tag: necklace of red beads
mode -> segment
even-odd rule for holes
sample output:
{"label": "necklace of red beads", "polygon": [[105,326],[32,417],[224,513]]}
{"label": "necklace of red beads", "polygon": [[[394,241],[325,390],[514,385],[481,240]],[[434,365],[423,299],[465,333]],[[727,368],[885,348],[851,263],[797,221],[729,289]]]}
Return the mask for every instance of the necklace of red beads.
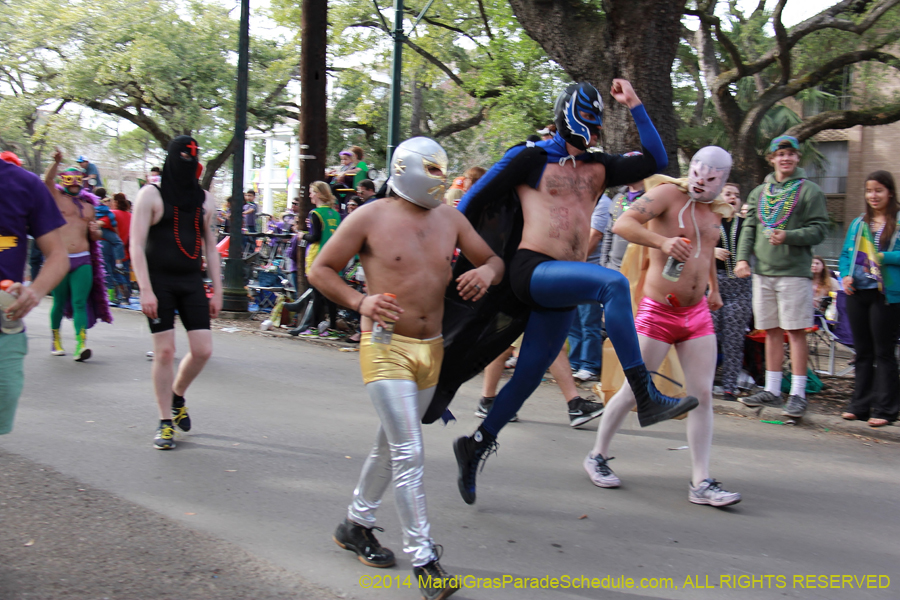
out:
{"label": "necklace of red beads", "polygon": [[191,260],[198,258],[201,249],[200,228],[200,216],[202,209],[198,207],[194,217],[194,227],[196,235],[195,249],[193,253],[189,254],[182,245],[179,233],[179,207],[173,207],[174,211],[174,232],[177,245],[181,252]]}

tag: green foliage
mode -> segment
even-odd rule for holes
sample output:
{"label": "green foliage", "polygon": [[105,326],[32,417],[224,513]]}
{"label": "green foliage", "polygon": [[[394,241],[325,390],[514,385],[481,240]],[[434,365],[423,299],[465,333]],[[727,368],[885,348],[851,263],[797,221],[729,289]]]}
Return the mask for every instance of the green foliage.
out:
{"label": "green foliage", "polygon": [[[706,27],[710,32],[715,64],[703,71],[698,38],[693,35],[686,36],[680,46],[673,81],[676,112],[684,125],[679,132],[679,142],[686,153],[707,144],[718,144],[747,159],[742,163],[748,167],[755,160],[759,167],[766,153],[768,141],[792,128],[802,128],[812,116],[827,111],[840,111],[882,106],[900,101],[897,85],[884,85],[894,73],[893,66],[875,62],[857,62],[846,67],[822,71],[829,62],[859,50],[886,50],[899,39],[900,10],[895,6],[882,15],[873,27],[859,33],[840,28],[821,28],[803,35],[791,49],[787,68],[777,60],[762,68],[752,68],[753,64],[778,47],[773,22],[774,2],[766,8],[750,12],[757,3],[744,5],[732,0],[725,2],[698,2],[688,2],[688,9],[703,11],[711,7],[722,25],[719,33],[708,20]],[[881,4],[881,0],[859,3],[844,12],[832,15],[833,21],[861,23]],[[803,164],[821,166],[824,160],[811,138],[819,128],[802,135]],[[729,46],[739,55],[745,73],[726,86],[723,77],[733,72],[737,65]],[[800,25],[786,28],[788,35],[795,35]],[[849,127],[857,123],[848,119],[839,127]],[[707,88],[698,96],[697,83]],[[835,1],[819,9],[828,11]],[[711,96],[720,99],[715,105]],[[823,71],[824,79],[816,75]]]}
{"label": "green foliage", "polygon": [[281,215],[287,211],[287,192],[273,192],[273,216],[275,216],[277,220],[280,220]]}
{"label": "green foliage", "polygon": [[[70,106],[78,104],[113,118],[127,120],[152,136],[154,146],[164,149],[171,137],[186,133],[197,136],[204,161],[216,156],[230,140],[233,127],[238,22],[230,16],[231,7],[215,2],[163,0],[100,0],[90,3],[67,0],[51,3],[45,0],[2,0],[6,18],[0,19],[0,62],[16,73],[22,89],[10,85],[0,86],[0,133],[10,136],[17,127],[15,116],[37,115],[37,109],[65,101]],[[253,38],[251,44],[249,91],[250,105],[249,126],[267,127],[286,114],[284,107],[290,100],[284,86],[294,76],[299,53],[293,41]],[[48,139],[58,144],[53,128],[65,120],[49,119],[42,137],[19,124],[18,138],[37,144]],[[134,157],[134,143],[147,142],[147,136],[118,140],[118,150]]]}
{"label": "green foliage", "polygon": [[[437,138],[448,151],[452,172],[460,172],[473,164],[491,164],[508,148],[550,122],[552,102],[567,77],[521,29],[505,0],[483,0],[486,23],[476,3],[465,0],[447,0],[433,4],[409,38],[427,57],[405,44],[403,51],[404,70],[400,139],[408,137],[412,129],[414,85],[421,96],[422,108],[419,126],[421,134]],[[335,66],[329,121],[329,161],[337,161],[337,152],[353,144],[363,147],[368,162],[383,169],[386,144],[392,43],[372,2],[334,0],[329,3],[329,61]],[[408,33],[426,1],[406,1],[407,18],[404,30]],[[467,127],[459,125],[451,132],[444,129],[477,117],[484,110],[486,118]],[[388,2],[380,1],[388,27],[392,27]],[[293,7],[284,5],[281,20],[286,21]]]}

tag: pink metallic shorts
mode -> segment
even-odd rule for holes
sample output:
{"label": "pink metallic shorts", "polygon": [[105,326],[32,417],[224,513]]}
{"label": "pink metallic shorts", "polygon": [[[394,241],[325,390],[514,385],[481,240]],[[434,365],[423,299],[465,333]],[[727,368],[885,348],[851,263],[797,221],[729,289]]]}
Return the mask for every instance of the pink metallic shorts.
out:
{"label": "pink metallic shorts", "polygon": [[673,307],[656,301],[648,297],[644,297],[640,302],[637,315],[635,319],[635,329],[638,334],[669,344],[674,344],[709,335],[714,335],[715,331],[709,308],[705,299],[690,307]]}

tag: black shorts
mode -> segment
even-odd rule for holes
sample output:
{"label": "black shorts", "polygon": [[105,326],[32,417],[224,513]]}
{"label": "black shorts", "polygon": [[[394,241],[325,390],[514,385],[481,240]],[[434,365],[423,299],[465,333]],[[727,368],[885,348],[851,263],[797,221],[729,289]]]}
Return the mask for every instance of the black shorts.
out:
{"label": "black shorts", "polygon": [[174,329],[174,319],[176,309],[184,327],[188,331],[204,329],[210,329],[209,303],[206,293],[201,273],[175,274],[154,273],[150,272],[150,282],[158,303],[158,322],[150,321],[150,327],[151,333],[157,333]]}
{"label": "black shorts", "polygon": [[575,307],[551,308],[543,307],[531,298],[530,287],[534,271],[541,263],[558,260],[548,255],[530,250],[519,248],[509,265],[509,279],[511,288],[518,299],[533,309],[564,312],[571,311]]}

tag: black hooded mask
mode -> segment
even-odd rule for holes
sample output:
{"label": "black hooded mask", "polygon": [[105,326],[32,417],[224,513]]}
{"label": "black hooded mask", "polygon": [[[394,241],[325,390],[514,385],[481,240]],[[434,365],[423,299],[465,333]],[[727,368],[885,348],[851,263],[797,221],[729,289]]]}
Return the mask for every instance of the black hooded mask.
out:
{"label": "black hooded mask", "polygon": [[194,210],[202,206],[205,200],[205,192],[201,187],[198,180],[201,169],[199,162],[199,149],[195,140],[191,136],[183,135],[175,138],[170,142],[166,159],[163,168],[160,188],[162,199],[166,202],[182,210]]}

